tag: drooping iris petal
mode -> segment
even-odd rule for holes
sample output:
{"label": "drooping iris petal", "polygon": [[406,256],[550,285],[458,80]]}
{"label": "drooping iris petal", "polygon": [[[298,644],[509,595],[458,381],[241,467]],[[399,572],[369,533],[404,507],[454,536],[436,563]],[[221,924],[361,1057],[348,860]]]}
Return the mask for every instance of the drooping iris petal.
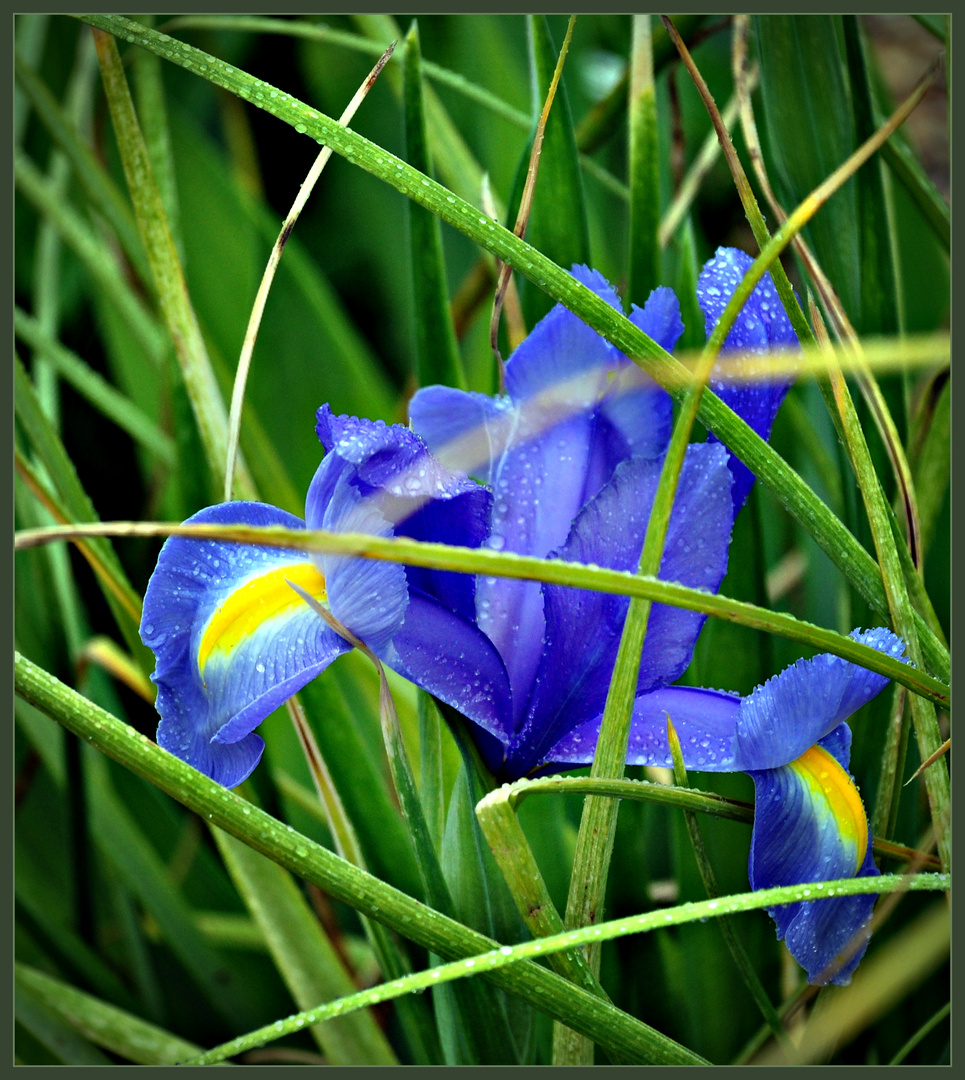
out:
{"label": "drooping iris petal", "polygon": [[412,589],[404,624],[379,655],[388,666],[453,707],[502,742],[507,742],[511,732],[511,696],[505,666],[494,645],[476,625],[459,617],[429,597]]}
{"label": "drooping iris petal", "polygon": [[[145,595],[140,634],[158,658],[153,680],[158,685],[159,744],[226,787],[234,787],[249,775],[261,756],[264,743],[253,730],[269,714],[349,647],[324,624],[286,582],[293,581],[312,595],[324,600],[327,583],[308,557],[276,548],[171,536],[164,545]],[[208,508],[188,519],[192,523],[270,525],[304,529],[304,522],[278,509],[261,503],[232,502]]]}
{"label": "drooping iris petal", "polygon": [[[751,774],[755,784],[756,804],[749,873],[751,887],[756,889],[861,876],[876,876],[879,872],[873,863],[867,819],[859,794],[847,770],[846,746],[850,739],[837,731],[787,765]],[[854,950],[830,980],[845,985],[867,947],[867,926],[876,897],[869,895],[804,901],[768,909],[777,924],[777,932],[807,973],[810,983],[828,982],[828,970],[838,955],[854,941]]]}
{"label": "drooping iris petal", "polygon": [[[766,274],[751,294],[724,343],[722,355],[732,351],[759,353],[772,352],[795,347],[798,341],[775,289],[770,274]],[[762,438],[769,438],[775,416],[790,385],[787,380],[765,381],[753,377],[753,360],[748,360],[737,370],[722,378],[719,373],[711,375],[710,384],[715,393],[752,427]],[[713,258],[706,263],[698,279],[697,294],[709,336],[753,259],[736,248],[718,248]],[[733,456],[730,466],[736,480],[732,494],[736,509],[742,506],[754,482],[753,473],[741,462]]]}
{"label": "drooping iris petal", "polygon": [[[736,768],[743,771],[777,768],[797,758],[880,692],[889,681],[886,677],[858,666],[832,654],[819,654],[811,659],[798,661],[757,689],[743,701],[738,720],[738,751]],[[852,631],[851,638],[904,660],[903,643],[885,627],[867,631]]]}
{"label": "drooping iris petal", "polygon": [[[546,633],[541,665],[516,753],[538,761],[570,729],[602,712],[629,601],[626,597],[548,585],[544,587],[546,606]],[[717,589],[725,573],[732,521],[729,494],[731,479],[724,450],[720,445],[696,444],[688,448],[669,523],[659,577],[697,588]],[[594,563],[615,569],[633,570],[637,568],[662,463],[636,458],[621,464],[603,490],[581,512],[560,555],[565,560]],[[644,693],[677,679],[688,665],[704,615],[655,603],[650,611],[637,692]]]}

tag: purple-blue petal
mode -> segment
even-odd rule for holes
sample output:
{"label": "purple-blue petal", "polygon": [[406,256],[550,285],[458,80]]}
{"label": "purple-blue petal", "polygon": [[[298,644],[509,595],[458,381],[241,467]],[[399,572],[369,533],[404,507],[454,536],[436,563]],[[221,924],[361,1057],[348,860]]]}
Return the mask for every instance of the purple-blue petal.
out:
{"label": "purple-blue petal", "polygon": [[[318,432],[327,452],[310,486],[306,502],[306,517],[309,527],[341,531],[360,531],[382,536],[397,535],[475,547],[484,540],[489,530],[488,513],[491,497],[486,489],[439,463],[419,436],[403,427],[332,414],[327,405],[318,410]],[[367,615],[357,606],[351,617],[361,626],[371,626],[361,637],[374,648],[382,644],[401,621],[406,581],[468,619],[474,610],[474,583],[472,577],[424,568],[378,567],[369,560],[320,556],[316,560],[325,573],[338,580],[337,567],[355,566],[353,581],[359,585],[357,598],[371,608]],[[361,586],[370,580],[372,586],[366,594]],[[382,628],[376,624],[386,615]]]}
{"label": "purple-blue petal", "polygon": [[[691,687],[669,686],[640,695],[634,703],[626,762],[632,765],[673,767],[667,736],[667,716],[672,720],[680,742],[685,766],[694,771],[725,772],[734,771],[737,716],[741,699],[737,695]],[[575,765],[591,763],[596,747],[603,713],[567,732],[545,756],[546,763]]]}
{"label": "purple-blue petal", "polygon": [[[548,585],[544,587],[546,618],[545,645],[534,691],[518,741],[522,754],[542,757],[570,729],[602,712],[629,601],[626,597]],[[659,577],[695,588],[716,590],[725,573],[732,521],[729,491],[731,481],[724,450],[719,445],[695,444],[688,448],[671,515]],[[582,509],[560,554],[565,560],[592,563],[618,570],[636,570],[661,469],[661,462],[634,458],[621,464],[603,490]],[[642,694],[676,680],[687,667],[705,615],[654,603],[649,618],[637,691]]]}
{"label": "purple-blue petal", "polygon": [[510,398],[505,396],[496,398],[476,392],[468,392],[444,386],[435,385],[419,389],[409,401],[409,417],[412,428],[425,442],[433,454],[450,469],[464,472],[485,482],[489,482],[491,466],[501,455],[512,436],[515,408]]}
{"label": "purple-blue petal", "polygon": [[[738,722],[738,755],[736,767],[742,771],[776,768],[796,759],[879,693],[888,682],[888,678],[831,654],[820,654],[810,659],[798,661],[757,689],[743,701]],[[869,631],[852,631],[851,638],[904,660],[903,643],[889,629],[877,628]]]}
{"label": "purple-blue petal", "polygon": [[[264,718],[348,648],[303,602],[298,602],[259,625],[225,652],[215,650],[206,660],[203,677],[199,664],[199,646],[212,617],[240,587],[265,574],[291,567],[293,574],[311,565],[307,557],[281,549],[172,536],[165,542],[146,592],[140,631],[143,642],[154,651],[158,663],[152,677],[158,687],[158,744],[225,786],[234,787],[247,777],[260,759],[264,743],[253,731]],[[188,520],[193,523],[268,525],[303,528],[301,520],[267,504],[235,502],[207,508]]]}
{"label": "purple-blue petal", "polygon": [[394,670],[458,710],[496,738],[501,743],[508,741],[511,725],[511,700],[508,680],[502,659],[493,645],[477,626],[453,613],[425,595],[412,590],[404,624],[389,644],[380,651],[380,658]]}
{"label": "purple-blue petal", "polygon": [[[866,849],[856,851],[853,833],[836,811],[841,801],[837,791],[850,788],[849,804],[856,802],[867,830],[867,820],[847,770],[825,757],[819,780],[798,767],[796,762],[780,768],[751,773],[756,789],[756,804],[749,873],[752,888],[757,889],[859,876],[877,876],[868,835]],[[777,932],[806,972],[810,982],[847,984],[867,946],[869,932],[867,926],[877,896],[867,895],[802,901],[768,909],[777,926]],[[831,970],[837,956],[853,943],[853,950],[841,966]],[[836,732],[832,742],[839,751],[849,740]]]}
{"label": "purple-blue petal", "polygon": [[[797,347],[798,341],[777,294],[770,274],[766,274],[753,291],[723,345],[722,355],[732,351],[764,353]],[[723,376],[712,373],[710,384],[715,393],[764,439],[769,438],[775,416],[790,385],[787,380],[767,381],[752,378],[742,379],[739,373]],[[718,248],[713,258],[706,263],[698,280],[697,292],[699,304],[705,316],[706,332],[710,334],[753,259],[735,248]],[[733,493],[736,509],[742,506],[754,482],[753,473],[736,458],[732,458],[731,468],[735,478]]]}
{"label": "purple-blue petal", "polygon": [[[508,359],[505,370],[506,393],[518,404],[586,372],[614,367],[619,363],[621,354],[595,331],[561,304],[557,304],[531,331]],[[601,274],[584,266],[574,266],[572,272],[574,277],[619,311],[619,297]]]}

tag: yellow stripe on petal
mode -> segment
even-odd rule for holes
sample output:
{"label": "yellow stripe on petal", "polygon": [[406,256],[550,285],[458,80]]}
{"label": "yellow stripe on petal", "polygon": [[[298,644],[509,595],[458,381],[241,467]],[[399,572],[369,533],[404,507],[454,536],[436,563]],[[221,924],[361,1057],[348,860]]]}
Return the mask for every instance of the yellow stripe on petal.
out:
{"label": "yellow stripe on petal", "polygon": [[198,656],[199,671],[203,672],[206,663],[213,652],[227,653],[270,619],[303,605],[305,601],[290,587],[289,582],[296,584],[323,603],[327,597],[325,577],[311,563],[301,562],[281,567],[251,579],[228,596],[211,617],[200,641]]}
{"label": "yellow stripe on petal", "polygon": [[853,843],[856,850],[855,873],[864,860],[868,843],[868,828],[865,810],[857,790],[849,774],[829,752],[819,745],[814,745],[789,766],[806,782],[815,800],[825,805],[835,821],[843,840]]}

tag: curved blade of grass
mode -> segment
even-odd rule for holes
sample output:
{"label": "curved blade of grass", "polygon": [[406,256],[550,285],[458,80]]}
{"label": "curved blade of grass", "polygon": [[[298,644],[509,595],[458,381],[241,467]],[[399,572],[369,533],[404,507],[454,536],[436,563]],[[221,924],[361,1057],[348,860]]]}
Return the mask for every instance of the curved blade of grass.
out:
{"label": "curved blade of grass", "polygon": [[[238,454],[238,446],[244,395],[254,348],[268,295],[285,246],[306,203],[332,153],[330,148],[324,147],[318,155],[302,185],[275,241],[254,301],[236,371],[228,421],[227,448],[224,491],[224,501],[229,501],[232,497]],[[340,118],[339,123],[347,126],[396,47],[392,42],[354,96]]]}
{"label": "curved blade of grass", "polygon": [[[633,359],[674,396],[682,396],[678,363],[618,312],[530,246],[479,214],[478,210],[349,129],[340,128],[333,120],[290,98],[269,98],[272,87],[209,55],[116,16],[86,13],[82,19],[151,50],[256,104],[294,126],[300,124],[335,150],[430,210],[518,270]],[[785,461],[709,390],[702,397],[699,419],[741,459],[805,528],[877,613],[887,613],[887,602],[879,571],[872,558]],[[947,679],[949,668],[947,652],[920,616],[915,616],[928,667]],[[805,341],[811,336],[799,307],[793,303],[798,315],[791,320]],[[780,283],[779,265],[772,264],[776,283]]]}
{"label": "curved blade of grass", "polygon": [[[213,836],[239,893],[261,930],[277,967],[299,1008],[305,1010],[320,1001],[332,1000],[353,992],[354,984],[305,899],[285,870],[221,830],[212,829]],[[312,1025],[312,1035],[331,1065],[393,1065],[399,1062],[371,1012],[361,1012],[340,1025]]]}
{"label": "curved blade of grass", "polygon": [[[209,467],[218,485],[222,486],[228,443],[228,417],[189,296],[173,238],[134,108],[116,43],[110,35],[95,29],[95,39],[107,98],[128,186],[161,308],[175,347]],[[254,487],[244,462],[238,462],[238,486],[244,498],[254,498]]]}
{"label": "curved blade of grass", "polygon": [[264,527],[117,522],[83,526],[62,526],[21,531],[15,538],[15,550],[80,536],[165,537],[175,535],[234,540],[254,544],[382,559],[418,566],[546,582],[640,598],[701,612],[794,640],[837,655],[897,681],[940,705],[950,705],[950,688],[937,679],[843,635],[821,628],[782,612],[775,612],[741,601],[641,575],[555,559],[540,559],[487,549],[423,542],[402,537],[380,538],[369,535]]}
{"label": "curved blade of grass", "polygon": [[[466,389],[467,385],[452,320],[443,258],[441,228],[438,219],[424,208],[408,202],[410,251],[416,340],[416,383],[420,386],[439,384]],[[405,40],[404,83],[406,154],[411,165],[428,176],[433,175],[423,95],[423,69],[417,24],[414,20]]]}
{"label": "curved blade of grass", "polygon": [[[104,1002],[38,970],[16,962],[14,976],[17,989],[42,1005],[66,1024],[91,1042],[135,1064],[150,1065],[173,1065],[199,1053],[199,1047],[126,1011]],[[97,1063],[106,1065],[111,1063],[102,1056]]]}
{"label": "curved blade of grass", "polygon": [[[521,915],[535,938],[548,937],[565,931],[566,927],[553,902],[538,864],[516,814],[510,795],[511,785],[503,784],[476,803],[475,812],[483,833]],[[566,950],[551,955],[549,962],[555,971],[583,989],[609,1000],[582,952],[578,950]]]}
{"label": "curved blade of grass", "polygon": [[[341,1002],[311,1010],[309,1014],[293,1016],[210,1051],[184,1064],[209,1064],[240,1053],[251,1046],[258,1046],[297,1029],[302,1025],[362,1007],[375,1001],[385,1000],[446,981],[470,977],[513,965],[521,959],[579,946],[590,940],[611,940],[627,935],[758,910],[807,898],[816,890],[828,896],[859,895],[870,892],[892,893],[909,889],[916,891],[938,891],[949,888],[950,878],[944,874],[920,874],[911,878],[901,875],[873,878],[852,878],[809,885],[786,886],[692,903],[613,921],[514,946],[508,946],[455,963],[421,972],[405,980],[372,988]],[[935,950],[929,950],[929,958],[941,955],[936,942]],[[942,944],[947,949],[947,935]]]}
{"label": "curved blade of grass", "polygon": [[114,423],[167,465],[174,460],[173,442],[143,411],[74,353],[44,331],[40,323],[18,307],[14,313],[14,327],[16,335],[38,353],[42,354],[58,374],[107,419]]}
{"label": "curved blade of grass", "polygon": [[[467,958],[495,947],[497,943],[427,907],[352,865],[256,808],[236,794],[213,784],[187,765],[150,742],[19,654],[15,658],[16,692],[28,702],[130,770],[137,773],[185,805],[306,881],[315,883],[331,895],[445,958]],[[600,1042],[630,1061],[700,1062],[696,1055],[643,1024],[536,965],[523,964],[507,970],[489,973],[490,981]]]}

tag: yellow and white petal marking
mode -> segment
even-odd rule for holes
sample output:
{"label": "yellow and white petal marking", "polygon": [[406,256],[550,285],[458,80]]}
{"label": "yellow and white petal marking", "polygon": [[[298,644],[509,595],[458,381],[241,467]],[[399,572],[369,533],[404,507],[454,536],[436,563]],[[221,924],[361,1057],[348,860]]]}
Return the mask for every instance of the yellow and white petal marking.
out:
{"label": "yellow and white petal marking", "polygon": [[866,854],[868,842],[868,828],[865,810],[857,790],[849,774],[829,752],[819,745],[814,745],[789,765],[809,789],[815,808],[832,817],[843,842],[854,847],[855,856],[854,873],[861,866]]}
{"label": "yellow and white petal marking", "polygon": [[212,615],[201,637],[198,650],[198,667],[202,677],[207,663],[212,654],[228,654],[240,643],[273,618],[287,614],[303,605],[304,601],[288,583],[296,584],[323,604],[327,598],[325,578],[311,562],[300,562],[280,567],[251,579],[230,594]]}

